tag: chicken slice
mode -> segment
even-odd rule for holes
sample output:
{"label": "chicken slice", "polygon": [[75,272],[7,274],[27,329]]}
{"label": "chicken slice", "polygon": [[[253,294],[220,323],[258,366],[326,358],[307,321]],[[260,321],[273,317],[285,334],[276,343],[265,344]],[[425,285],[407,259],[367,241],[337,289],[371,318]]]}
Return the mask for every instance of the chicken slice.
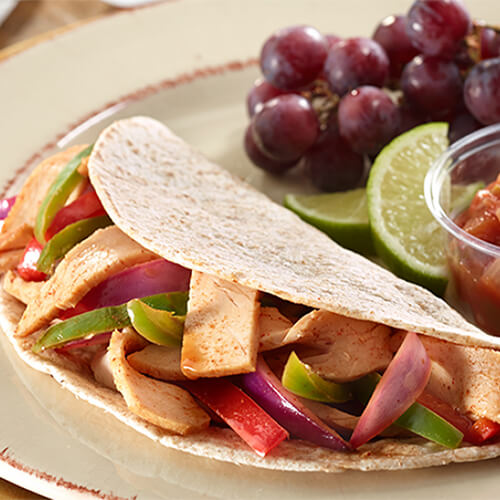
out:
{"label": "chicken slice", "polygon": [[194,379],[200,377],[217,377],[250,372],[255,370],[259,342],[258,329],[258,321],[260,306],[258,299],[258,291],[193,270],[190,286],[190,294],[183,338],[181,364],[182,372],[189,378]]}
{"label": "chicken slice", "polygon": [[20,248],[22,249],[17,249],[5,251],[0,253],[0,273],[3,273],[16,267],[19,263],[24,253],[24,249]]}
{"label": "chicken slice", "polygon": [[50,279],[44,283],[37,298],[29,304],[24,313],[18,326],[17,335],[26,336],[45,326],[62,311],[75,306],[86,294],[90,290],[105,279],[129,267],[156,259],[156,255],[146,250],[130,238],[115,226],[110,226],[94,233],[88,238],[69,251],[58,266]]}
{"label": "chicken slice", "polygon": [[157,379],[168,381],[186,380],[187,379],[181,370],[181,350],[177,347],[170,347],[151,344],[143,349],[135,352],[128,356],[127,360],[132,367],[139,372]]}
{"label": "chicken slice", "polygon": [[131,329],[126,329],[122,331],[115,331],[111,338],[108,357],[116,387],[123,396],[129,409],[135,414],[148,421],[169,431],[184,435],[201,431],[209,426],[210,418],[206,412],[199,406],[188,392],[178,386],[149,378],[139,373],[131,367],[126,358],[127,354],[134,351],[145,347],[146,342]]}
{"label": "chicken slice", "polygon": [[[432,370],[426,391],[449,404],[460,412],[469,416],[478,417],[486,417],[500,424],[500,393],[498,389],[500,385],[500,352],[492,349],[459,345],[427,336],[421,335],[419,337],[432,361]],[[395,351],[404,337],[404,333],[398,332],[391,341],[392,346]]]}
{"label": "chicken slice", "polygon": [[326,378],[339,382],[345,382],[353,380],[377,370],[385,369],[393,357],[389,342],[391,331],[389,327],[372,322],[353,319],[323,310],[315,310],[304,316],[291,327],[282,344],[297,344],[296,351],[300,359],[311,366],[314,372]]}
{"label": "chicken slice", "polygon": [[270,350],[283,346],[283,342],[293,324],[290,320],[280,313],[280,311],[275,307],[261,307],[259,318],[259,340],[260,338],[259,352],[262,352]]}
{"label": "chicken slice", "polygon": [[39,208],[47,193],[51,185],[59,173],[73,157],[86,147],[86,145],[78,145],[56,154],[46,159],[40,163],[30,175],[17,196],[16,201],[4,222],[0,235],[0,251],[16,248],[22,248],[28,243],[31,238],[37,215]]}
{"label": "chicken slice", "polygon": [[5,275],[3,283],[4,290],[24,304],[28,304],[36,299],[40,294],[41,287],[43,286],[43,282],[26,281],[14,271],[8,271]]}

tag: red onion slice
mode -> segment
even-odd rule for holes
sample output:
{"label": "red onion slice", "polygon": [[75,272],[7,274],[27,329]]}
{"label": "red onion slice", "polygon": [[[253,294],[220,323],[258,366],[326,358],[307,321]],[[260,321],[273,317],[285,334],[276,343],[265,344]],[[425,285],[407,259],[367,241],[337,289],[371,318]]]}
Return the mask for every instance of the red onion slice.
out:
{"label": "red onion slice", "polygon": [[409,332],[383,375],[359,420],[350,440],[351,445],[356,448],[367,442],[385,429],[404,413],[416,400],[427,384],[431,370],[431,362],[422,343],[416,333]]}
{"label": "red onion slice", "polygon": [[141,298],[162,293],[167,293],[177,291],[188,291],[189,287],[191,271],[181,266],[165,260],[161,259],[135,266],[110,277],[91,290],[87,294],[74,309],[64,311],[62,317],[66,319],[77,314],[99,308],[120,305],[136,298]]}
{"label": "red onion slice", "polygon": [[298,398],[283,387],[280,382],[261,357],[259,358],[255,372],[242,375],[239,379],[241,388],[294,437],[308,441],[324,447],[336,450],[349,450],[350,446],[346,441],[302,404]]}
{"label": "red onion slice", "polygon": [[0,200],[0,220],[4,220],[8,215],[10,211],[16,200],[16,196]]}

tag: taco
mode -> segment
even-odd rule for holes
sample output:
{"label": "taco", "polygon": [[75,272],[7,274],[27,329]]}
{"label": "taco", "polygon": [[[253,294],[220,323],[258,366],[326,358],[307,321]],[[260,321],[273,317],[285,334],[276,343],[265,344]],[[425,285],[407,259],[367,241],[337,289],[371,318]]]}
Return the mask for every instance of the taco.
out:
{"label": "taco", "polygon": [[281,206],[211,162],[154,119],[137,117],[114,123],[101,133],[94,146],[76,146],[45,161],[30,175],[6,218],[0,237],[0,265],[4,275],[0,306],[1,325],[21,358],[37,370],[50,374],[64,387],[161,444],[200,456],[272,469],[303,471],[381,470],[417,468],[500,456],[500,339],[485,334],[428,291],[404,281],[366,259],[343,248]]}

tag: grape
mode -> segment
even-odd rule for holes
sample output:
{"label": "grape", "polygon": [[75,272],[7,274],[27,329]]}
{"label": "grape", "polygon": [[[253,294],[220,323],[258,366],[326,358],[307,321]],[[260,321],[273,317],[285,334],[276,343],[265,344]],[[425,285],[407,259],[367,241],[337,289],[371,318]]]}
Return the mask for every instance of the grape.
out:
{"label": "grape", "polygon": [[392,15],[383,19],[377,27],[372,37],[376,41],[383,47],[386,52],[390,62],[390,71],[391,77],[395,78],[399,77],[404,65],[415,57],[419,52],[413,47],[406,31],[406,17],[401,15]]}
{"label": "grape", "polygon": [[263,75],[270,84],[280,89],[287,90],[297,90],[313,82],[322,70],[327,53],[327,40],[315,28],[308,26],[293,26],[279,31],[274,34],[265,42],[260,55],[260,64]]}
{"label": "grape", "polygon": [[273,98],[284,94],[284,91],[281,90],[274,87],[266,81],[262,79],[258,79],[254,84],[247,96],[247,110],[250,117],[251,117],[257,112],[261,109],[263,104]]}
{"label": "grape", "polygon": [[456,115],[450,123],[448,135],[450,145],[465,136],[479,129],[482,125],[466,110],[461,110],[463,111]]}
{"label": "grape", "polygon": [[362,86],[343,97],[340,102],[338,114],[340,134],[355,152],[363,154],[374,155],[388,142],[395,136],[398,130],[400,118],[397,106],[383,90],[372,86]]}
{"label": "grape", "polygon": [[361,85],[369,85],[382,86],[385,82],[389,73],[389,60],[383,48],[374,40],[367,38],[353,38],[340,41],[330,48],[325,64],[324,69],[325,76],[332,91],[340,96]]}
{"label": "grape", "polygon": [[411,7],[407,17],[407,31],[412,44],[424,54],[434,56],[439,56],[451,59],[458,48],[460,42],[470,30],[471,22],[469,14],[460,0],[416,0]]}
{"label": "grape", "polygon": [[326,33],[325,38],[327,42],[328,49],[332,48],[336,43],[342,40],[342,38],[334,34],[327,34]]}
{"label": "grape", "polygon": [[462,82],[459,69],[453,62],[431,56],[417,56],[404,68],[401,78],[401,87],[405,97],[412,106],[429,115],[434,119],[448,118],[460,102],[462,94]]}
{"label": "grape", "polygon": [[484,60],[485,59],[500,57],[500,34],[493,29],[489,28],[482,28],[480,35],[480,58]]}
{"label": "grape", "polygon": [[339,191],[353,188],[357,186],[362,178],[364,173],[364,160],[362,156],[352,151],[344,140],[340,137],[336,115],[332,115],[327,126],[326,130],[322,132],[318,140],[312,148],[308,151],[304,157],[304,167],[313,184],[320,189],[326,191]]}
{"label": "grape", "polygon": [[486,125],[500,122],[500,57],[482,61],[472,68],[465,82],[464,91],[464,97],[467,108],[478,121]]}
{"label": "grape", "polygon": [[315,142],[319,134],[319,124],[315,113],[309,101],[303,97],[295,94],[287,94],[275,98],[264,104],[262,109],[252,118],[254,139],[260,150],[268,156],[281,162],[297,161]]}
{"label": "grape", "polygon": [[417,126],[425,123],[428,121],[427,117],[417,110],[411,106],[404,100],[399,106],[400,123],[398,130],[398,134],[401,134]]}
{"label": "grape", "polygon": [[266,171],[276,175],[280,175],[295,165],[295,162],[280,162],[269,157],[264,154],[255,143],[253,136],[252,125],[250,124],[247,128],[244,139],[244,145],[247,155],[254,164]]}

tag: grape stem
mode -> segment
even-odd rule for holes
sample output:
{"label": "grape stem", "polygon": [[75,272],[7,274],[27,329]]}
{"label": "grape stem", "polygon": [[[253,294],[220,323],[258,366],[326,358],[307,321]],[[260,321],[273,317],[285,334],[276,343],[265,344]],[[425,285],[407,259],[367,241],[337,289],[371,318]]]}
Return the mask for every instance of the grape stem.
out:
{"label": "grape stem", "polygon": [[309,100],[317,116],[321,130],[325,130],[331,113],[337,108],[340,100],[339,96],[331,91],[327,83],[323,80],[316,80],[312,85],[310,89],[299,92],[302,96]]}

